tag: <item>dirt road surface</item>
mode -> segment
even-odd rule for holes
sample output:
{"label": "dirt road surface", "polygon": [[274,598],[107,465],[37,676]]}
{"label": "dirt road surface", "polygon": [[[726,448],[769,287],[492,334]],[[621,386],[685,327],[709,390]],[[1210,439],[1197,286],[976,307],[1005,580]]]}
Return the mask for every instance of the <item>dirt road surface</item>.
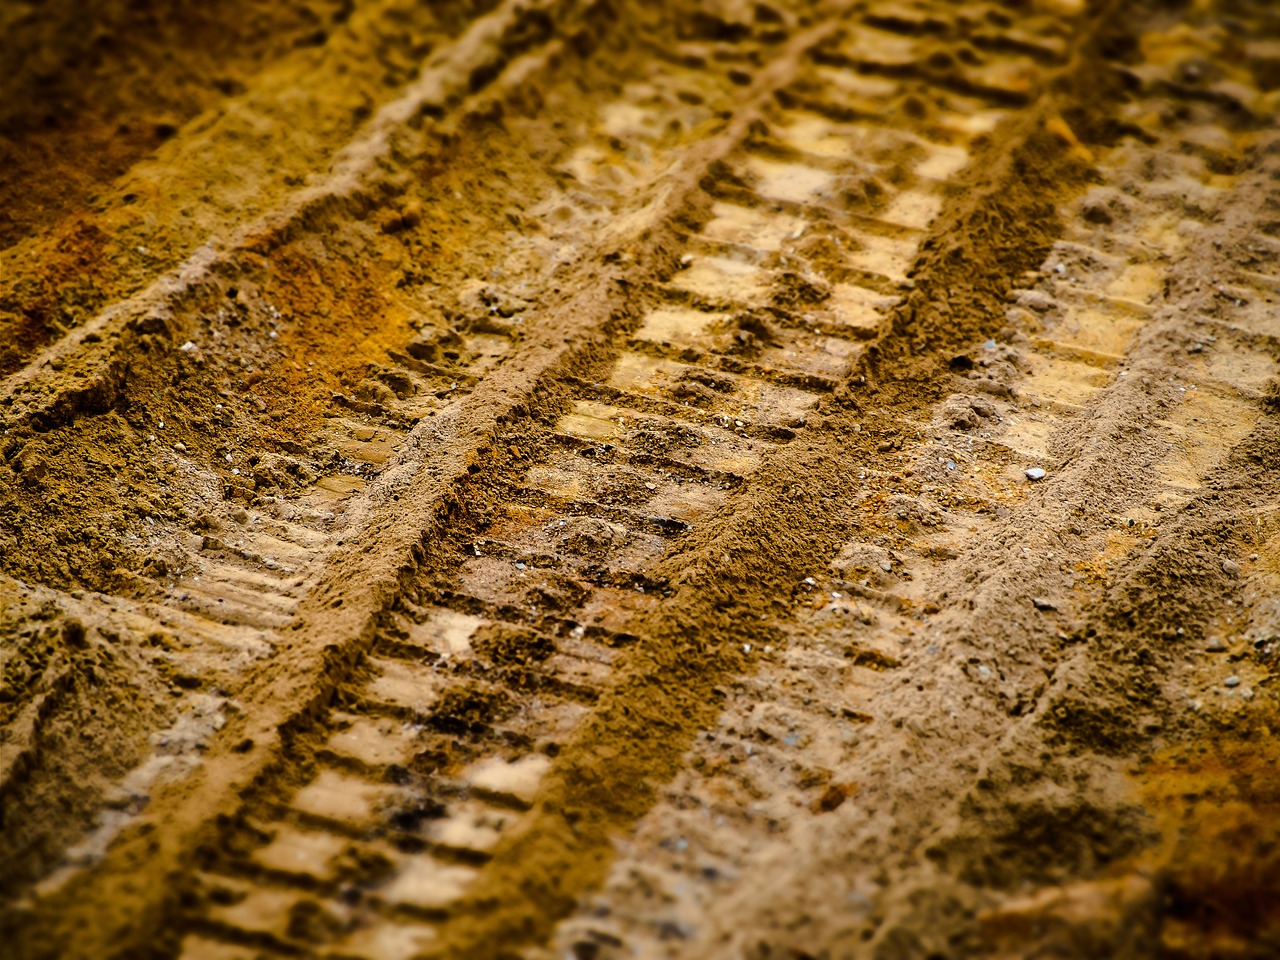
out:
{"label": "dirt road surface", "polygon": [[452,960],[1132,958],[1258,960],[1280,956],[1280,11],[1265,0],[1079,0],[622,3],[618,0],[239,0],[205,5],[54,1],[0,7],[0,936],[13,960]]}

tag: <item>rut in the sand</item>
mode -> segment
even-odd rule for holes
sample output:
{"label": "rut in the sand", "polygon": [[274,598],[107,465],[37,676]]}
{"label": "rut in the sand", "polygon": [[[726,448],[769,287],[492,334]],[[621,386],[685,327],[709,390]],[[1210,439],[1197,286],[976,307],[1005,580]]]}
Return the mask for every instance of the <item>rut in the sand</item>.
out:
{"label": "rut in the sand", "polygon": [[[212,59],[164,60],[184,22],[103,15],[102,35],[136,38],[133,56],[97,50],[100,66],[183,78],[170,103],[81,90],[84,48],[53,27],[73,4],[16,17],[12,36],[42,37],[73,117],[36,135],[34,113],[2,119],[15,164],[5,192],[0,520],[5,677],[0,700],[0,918],[18,957],[238,958],[585,957],[1267,956],[1280,946],[1280,918],[1265,895],[1280,877],[1275,759],[1277,363],[1278,18],[1262,4],[917,3],[624,5],[546,0],[436,7],[372,0],[348,6],[228,7]],[[111,150],[37,175],[37,157],[102,140]],[[13,71],[12,90],[41,85],[35,68]],[[1204,843],[1241,852],[1206,860]]]}

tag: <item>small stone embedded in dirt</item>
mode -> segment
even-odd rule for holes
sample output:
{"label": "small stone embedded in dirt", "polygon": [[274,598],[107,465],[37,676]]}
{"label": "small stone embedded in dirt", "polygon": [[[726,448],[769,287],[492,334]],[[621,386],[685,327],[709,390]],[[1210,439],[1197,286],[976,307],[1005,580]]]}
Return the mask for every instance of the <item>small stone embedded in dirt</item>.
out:
{"label": "small stone embedded in dirt", "polygon": [[1236,561],[1229,559],[1222,560],[1222,568],[1223,572],[1230,576],[1237,576],[1240,571],[1240,566]]}
{"label": "small stone embedded in dirt", "polygon": [[1230,675],[1224,681],[1224,685],[1230,688],[1237,687],[1240,683],[1239,677],[1235,675]]}
{"label": "small stone embedded in dirt", "polygon": [[842,784],[834,783],[828,785],[821,795],[814,800],[811,808],[814,813],[826,813],[834,811],[844,803],[857,789],[856,784]]}
{"label": "small stone embedded in dirt", "polygon": [[1033,597],[1032,602],[1036,610],[1045,611],[1056,611],[1057,607],[1051,600],[1040,597]]}
{"label": "small stone embedded in dirt", "polygon": [[1025,474],[1028,479],[1034,482],[1044,479],[1047,475],[1044,469],[1037,467],[1025,469]]}
{"label": "small stone embedded in dirt", "polygon": [[859,581],[865,579],[877,579],[885,573],[891,572],[894,558],[888,550],[881,546],[871,543],[855,542],[846,545],[831,564],[832,569],[843,579],[851,581]]}
{"label": "small stone embedded in dirt", "polygon": [[1209,652],[1223,652],[1227,650],[1227,647],[1220,637],[1213,637],[1208,642],[1205,649]]}
{"label": "small stone embedded in dirt", "polygon": [[939,419],[948,426],[957,430],[966,430],[975,429],[981,425],[983,420],[996,418],[997,414],[995,406],[985,398],[975,396],[955,395],[943,404],[939,412]]}

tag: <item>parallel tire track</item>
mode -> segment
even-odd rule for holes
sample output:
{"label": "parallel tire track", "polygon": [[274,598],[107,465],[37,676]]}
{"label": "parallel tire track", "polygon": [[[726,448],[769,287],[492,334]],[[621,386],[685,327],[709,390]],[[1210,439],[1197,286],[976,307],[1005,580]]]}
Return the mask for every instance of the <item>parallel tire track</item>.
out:
{"label": "parallel tire track", "polygon": [[[1248,226],[1249,197],[1265,195],[1265,53],[1237,68],[1222,48],[1186,41],[1171,11],[1042,3],[1016,22],[996,7],[827,5],[813,12],[726,4],[674,24],[604,4],[501,4],[432,54],[326,169],[257,219],[230,217],[231,230],[12,373],[3,385],[14,477],[38,493],[58,478],[42,450],[123,416],[135,432],[155,402],[138,366],[150,356],[180,394],[221,397],[219,423],[266,422],[268,410],[242,415],[255,383],[217,353],[256,338],[268,356],[256,378],[316,355],[289,325],[291,310],[323,328],[330,310],[306,302],[343,283],[332,302],[353,319],[372,302],[386,313],[367,330],[354,378],[269,457],[203,438],[148,439],[153,464],[197,494],[185,517],[140,515],[177,545],[127,600],[8,581],[31,666],[2,715],[7,751],[0,774],[7,815],[29,815],[56,786],[78,661],[126,635],[165,649],[138,671],[175,670],[178,708],[60,869],[7,879],[24,897],[5,916],[21,956],[507,957],[543,945],[578,956],[1000,948],[1031,907],[1011,894],[1013,877],[1090,883],[1098,866],[1144,849],[1138,814],[1102,781],[1173,714],[1148,662],[1120,666],[1077,644],[1087,629],[1128,621],[1126,637],[1164,637],[1180,612],[1200,642],[1215,631],[1209,596],[1177,588],[1170,609],[1134,612],[1167,582],[1134,552],[1163,521],[1176,546],[1199,536],[1205,486],[1230,459],[1265,440],[1276,341],[1261,309],[1274,275],[1239,270],[1209,298],[1195,287],[1241,230],[1266,249],[1266,222]],[[477,191],[489,205],[469,215],[450,156],[484,156],[486,135],[538,157],[536,177],[518,157]],[[1104,838],[1045,865],[1009,837],[1093,815]],[[622,52],[613,97],[584,102],[596,43]],[[1040,749],[1078,780],[1068,797],[1017,772]],[[812,877],[826,875],[853,918],[796,919],[826,897]],[[1164,385],[1197,310],[1194,371]],[[477,252],[442,251],[433,231],[453,216]],[[1117,699],[1139,733],[1099,716],[1126,682],[1141,692]],[[548,147],[547,113],[570,104],[572,131]],[[789,879],[780,906],[761,901],[759,875]],[[345,244],[373,267],[335,269],[329,251]],[[620,36],[631,26],[665,38],[653,50]],[[1145,469],[1157,477],[1141,497],[1125,493]],[[331,352],[366,333],[326,333]]]}

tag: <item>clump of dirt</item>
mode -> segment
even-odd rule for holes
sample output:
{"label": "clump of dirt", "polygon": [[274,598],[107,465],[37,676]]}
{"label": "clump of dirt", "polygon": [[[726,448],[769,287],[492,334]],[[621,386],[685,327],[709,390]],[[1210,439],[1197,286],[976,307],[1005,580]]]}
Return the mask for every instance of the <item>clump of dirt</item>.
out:
{"label": "clump of dirt", "polygon": [[335,875],[345,882],[368,887],[375,886],[392,876],[395,871],[395,864],[388,857],[375,851],[352,847],[345,851],[335,862],[333,867]]}
{"label": "clump of dirt", "polygon": [[506,667],[515,667],[531,665],[544,661],[555,653],[555,643],[550,638],[530,630],[517,628],[507,624],[493,623],[479,629],[470,641],[474,653],[497,666]]}
{"label": "clump of dirt", "polygon": [[1152,844],[1158,836],[1150,827],[1141,808],[1125,810],[1098,807],[1077,799],[1066,803],[973,797],[962,807],[961,816],[972,826],[927,851],[927,855],[950,873],[975,886],[1004,889],[1060,883],[1068,879],[1097,876],[1107,868]]}
{"label": "clump of dirt", "polygon": [[429,721],[434,728],[444,733],[465,734],[481,733],[508,713],[511,708],[510,698],[504,691],[477,683],[469,683],[448,688],[431,708]]}
{"label": "clump of dirt", "polygon": [[165,725],[172,717],[180,692],[162,659],[147,655],[165,642],[159,635],[149,644],[134,636],[102,605],[87,602],[69,611],[63,599],[51,593],[23,588],[10,581],[0,584],[0,632],[7,640],[0,652],[0,865],[0,895],[7,897],[54,866],[62,856],[67,836],[88,830],[102,804],[104,793],[150,752],[146,733]]}
{"label": "clump of dirt", "polygon": [[587,587],[572,575],[553,571],[540,571],[537,582],[531,585],[524,591],[522,602],[543,612],[552,614],[575,609],[587,595]]}
{"label": "clump of dirt", "polygon": [[1096,751],[1104,754],[1119,756],[1127,754],[1145,742],[1147,738],[1136,726],[1134,713],[1131,707],[1117,703],[1115,698],[1098,699],[1094,690],[1056,699],[1042,720],[1045,727],[1051,731],[1050,740],[1059,744],[1069,744],[1075,748]]}
{"label": "clump of dirt", "polygon": [[317,943],[327,942],[342,932],[346,926],[343,921],[330,910],[314,900],[303,900],[289,908],[289,917],[286,929],[289,936],[302,942]]}
{"label": "clump of dirt", "polygon": [[1274,891],[1280,888],[1280,784],[1274,774],[1278,758],[1274,731],[1280,723],[1280,715],[1250,717],[1235,729],[1212,729],[1199,743],[1186,743],[1162,752],[1142,770],[1140,777],[1145,801],[1165,830],[1170,841],[1156,853],[1140,862],[1146,869],[1156,862],[1156,877],[1165,897],[1161,912],[1163,953],[1177,960],[1201,960],[1234,952],[1243,957],[1264,957],[1280,949],[1280,914],[1274,902]]}

